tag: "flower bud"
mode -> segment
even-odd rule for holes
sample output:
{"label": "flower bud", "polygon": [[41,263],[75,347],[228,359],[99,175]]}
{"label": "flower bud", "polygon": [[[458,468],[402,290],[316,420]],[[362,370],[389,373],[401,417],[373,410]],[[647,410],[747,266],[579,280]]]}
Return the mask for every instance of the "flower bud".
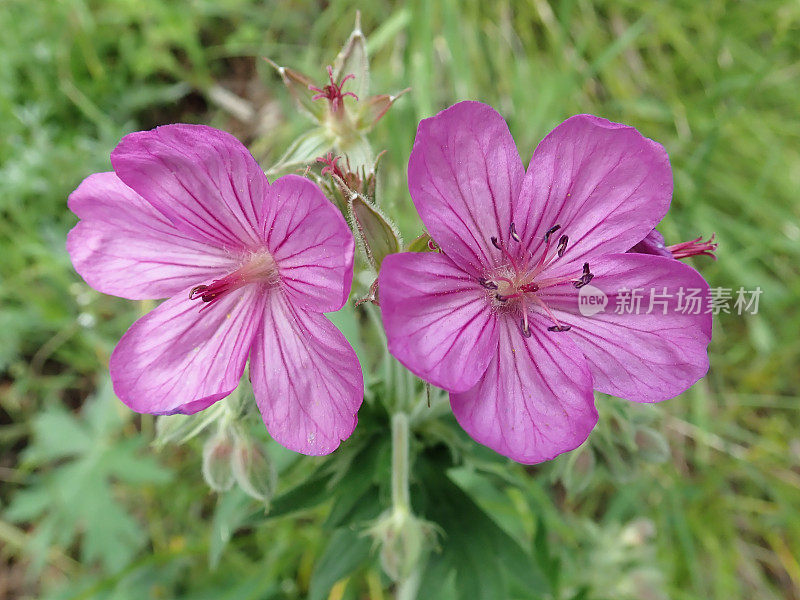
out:
{"label": "flower bud", "polygon": [[217,492],[227,491],[232,487],[234,480],[234,474],[232,466],[232,460],[234,441],[229,425],[221,425],[215,434],[207,439],[203,449],[203,456],[202,471],[204,479],[211,489]]}
{"label": "flower bud", "polygon": [[370,202],[360,193],[352,193],[349,199],[349,206],[351,218],[360,236],[366,256],[375,271],[379,271],[382,261],[387,255],[401,251],[401,244],[399,234],[392,223],[385,217],[375,205]]}
{"label": "flower bud", "polygon": [[240,488],[250,496],[267,504],[273,496],[277,485],[277,471],[266,448],[248,438],[245,434],[237,433],[235,437],[232,460],[233,474]]}
{"label": "flower bud", "polygon": [[634,435],[634,440],[641,456],[645,461],[653,463],[663,463],[669,458],[670,452],[668,443],[664,436],[659,432],[649,427],[639,427]]}
{"label": "flower bud", "polygon": [[399,581],[408,577],[425,558],[435,542],[435,529],[434,525],[417,517],[406,510],[399,508],[395,508],[382,514],[369,532],[380,546],[380,559],[383,570],[394,581]]}

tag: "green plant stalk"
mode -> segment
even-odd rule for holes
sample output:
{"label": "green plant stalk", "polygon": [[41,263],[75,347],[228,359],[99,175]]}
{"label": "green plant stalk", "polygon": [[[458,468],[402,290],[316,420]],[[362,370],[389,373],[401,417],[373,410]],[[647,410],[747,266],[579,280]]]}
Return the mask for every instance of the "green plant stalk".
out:
{"label": "green plant stalk", "polygon": [[[392,434],[392,509],[394,513],[411,513],[409,482],[410,463],[409,448],[409,418],[405,412],[399,411],[392,416],[391,430]],[[396,600],[413,600],[417,597],[422,571],[422,563],[414,566],[413,570],[397,582],[396,589]]]}

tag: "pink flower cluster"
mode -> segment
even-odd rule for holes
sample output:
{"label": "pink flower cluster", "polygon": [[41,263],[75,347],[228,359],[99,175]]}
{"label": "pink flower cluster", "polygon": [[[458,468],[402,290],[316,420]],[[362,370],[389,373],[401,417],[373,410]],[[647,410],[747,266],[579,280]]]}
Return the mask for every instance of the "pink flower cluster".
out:
{"label": "pink flower cluster", "polygon": [[[714,252],[712,240],[666,248],[654,228],[669,208],[672,190],[671,168],[663,148],[631,128],[588,115],[574,116],[555,128],[536,149],[526,172],[503,117],[484,104],[464,101],[420,123],[409,163],[408,180],[413,201],[439,252],[393,254],[384,260],[379,277],[381,310],[391,353],[417,376],[448,391],[456,419],[475,440],[523,464],[543,461],[581,445],[597,422],[593,389],[639,402],[657,402],[681,393],[706,373],[711,315],[604,313],[585,318],[578,310],[578,293],[587,284],[610,290],[656,287],[666,289],[709,287],[694,269],[672,258]],[[281,445],[306,454],[328,454],[353,432],[363,395],[362,371],[350,344],[322,313],[339,310],[348,299],[353,272],[354,239],[343,217],[310,180],[289,174],[271,183],[245,147],[229,134],[204,126],[173,125],[127,135],[112,153],[113,172],[90,175],[70,197],[69,207],[81,220],[68,236],[67,247],[77,272],[98,291],[132,299],[169,299],[133,324],[111,355],[110,370],[115,392],[133,410],[155,414],[196,413],[230,394],[238,385],[248,359],[254,395],[268,431]]]}

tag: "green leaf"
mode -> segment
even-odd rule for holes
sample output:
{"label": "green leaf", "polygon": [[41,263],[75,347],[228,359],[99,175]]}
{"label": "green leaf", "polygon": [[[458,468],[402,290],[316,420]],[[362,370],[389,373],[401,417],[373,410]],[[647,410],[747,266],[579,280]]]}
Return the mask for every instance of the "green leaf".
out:
{"label": "green leaf", "polygon": [[442,560],[455,574],[455,585],[460,597],[490,600],[509,597],[509,580],[512,579],[537,597],[545,596],[551,590],[539,566],[529,553],[504,531],[458,486],[445,474],[446,462],[438,458],[435,463],[421,457],[415,471],[421,475],[420,493],[426,498],[423,516],[439,525],[443,531],[442,544]]}
{"label": "green leaf", "polygon": [[217,567],[222,556],[223,551],[229,542],[234,532],[244,525],[252,510],[253,502],[244,491],[236,487],[228,492],[220,495],[214,514],[211,525],[209,548],[209,565],[213,570]]}
{"label": "green leaf", "polygon": [[350,528],[339,528],[332,533],[328,544],[319,559],[310,581],[308,600],[323,600],[327,598],[331,589],[336,582],[349,575],[369,559],[371,542],[369,538]]}

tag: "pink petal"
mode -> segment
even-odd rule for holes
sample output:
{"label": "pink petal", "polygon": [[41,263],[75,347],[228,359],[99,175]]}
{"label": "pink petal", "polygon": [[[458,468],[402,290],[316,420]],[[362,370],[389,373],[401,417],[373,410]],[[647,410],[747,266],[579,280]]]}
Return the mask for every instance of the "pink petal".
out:
{"label": "pink petal", "polygon": [[[573,326],[569,333],[588,359],[597,391],[639,402],[655,402],[674,397],[684,391],[707,373],[708,365],[707,346],[711,338],[711,314],[705,314],[708,285],[699,273],[689,266],[673,259],[641,254],[628,253],[608,256],[593,263],[590,271],[595,275],[591,285],[605,293],[609,301],[605,310],[592,316],[583,316],[578,309],[579,293],[570,283],[548,289],[543,299],[554,311],[558,319]],[[623,290],[643,289],[640,314],[616,314]],[[678,291],[698,290],[702,300],[699,314],[684,314],[678,310]],[[650,314],[650,290],[654,290],[654,300],[666,291],[666,315],[662,305],[656,302]],[[584,293],[592,292],[588,285]]]}
{"label": "pink petal", "polygon": [[646,254],[660,256],[667,258],[674,258],[669,249],[667,249],[663,235],[654,228],[646,237],[631,248],[629,252]]}
{"label": "pink petal", "polygon": [[502,254],[491,244],[491,236],[507,242],[511,220],[511,208],[519,193],[524,173],[524,169],[513,139],[503,118],[489,106],[476,102],[462,102],[420,122],[408,166],[409,191],[421,218],[434,240],[458,265],[472,273],[482,273],[486,267],[500,264]]}
{"label": "pink petal", "polygon": [[286,175],[273,182],[264,205],[264,212],[261,230],[267,246],[278,264],[284,288],[294,305],[320,312],[331,312],[341,308],[349,296],[352,280],[354,253],[354,238],[342,215],[313,182],[297,175]]}
{"label": "pink petal", "polygon": [[446,255],[431,253],[403,253],[387,256],[384,260],[379,277],[380,304],[390,352],[410,370],[420,377],[446,390],[459,392],[472,388],[484,373],[497,348],[497,321],[488,304],[485,290],[470,276],[460,269]]}
{"label": "pink petal", "polygon": [[89,175],[69,197],[69,208],[82,220],[68,233],[67,249],[77,272],[94,288],[104,293],[132,299],[152,299],[172,296],[200,282],[220,276],[233,269],[230,257],[225,251],[190,238],[176,229],[169,221],[135,192],[121,182],[113,172]]}
{"label": "pink petal", "polygon": [[230,394],[237,386],[242,375],[253,338],[261,319],[264,303],[258,287],[248,286],[222,297],[214,305],[206,305],[182,295],[171,298],[133,324],[121,339],[110,358],[111,379],[117,396],[134,411],[154,414],[194,413],[207,407]]}
{"label": "pink petal", "polygon": [[266,176],[248,150],[233,135],[207,126],[178,124],[164,126],[148,131],[132,133],[124,137],[111,154],[111,161],[120,179],[143,197],[188,236],[223,248],[244,249],[258,246],[261,205],[269,187]]}
{"label": "pink petal", "polygon": [[584,260],[604,254],[627,251],[644,238],[664,216],[669,206],[672,193],[672,177],[668,156],[662,146],[642,136],[636,129],[589,115],[578,115],[568,119],[552,131],[536,148],[527,171],[515,212],[517,229],[533,254],[539,252],[545,232],[556,224],[562,225],[558,235],[567,235],[569,239],[564,261],[570,261],[573,257]]}
{"label": "pink petal", "polygon": [[551,322],[534,314],[530,322],[531,337],[525,339],[517,322],[509,318],[500,318],[498,351],[480,382],[468,392],[450,395],[451,405],[458,422],[474,440],[520,463],[533,464],[549,460],[560,454],[574,449],[584,442],[595,425],[598,417],[594,404],[591,374],[580,350],[565,332],[555,333],[546,331]]}
{"label": "pink petal", "polygon": [[298,310],[281,292],[274,292],[269,297],[262,324],[257,333],[251,355],[250,374],[257,403],[268,431],[275,440],[287,448],[307,455],[322,455],[332,453],[353,431],[357,422],[357,413],[363,398],[363,377],[357,357],[345,338],[323,314]]}

